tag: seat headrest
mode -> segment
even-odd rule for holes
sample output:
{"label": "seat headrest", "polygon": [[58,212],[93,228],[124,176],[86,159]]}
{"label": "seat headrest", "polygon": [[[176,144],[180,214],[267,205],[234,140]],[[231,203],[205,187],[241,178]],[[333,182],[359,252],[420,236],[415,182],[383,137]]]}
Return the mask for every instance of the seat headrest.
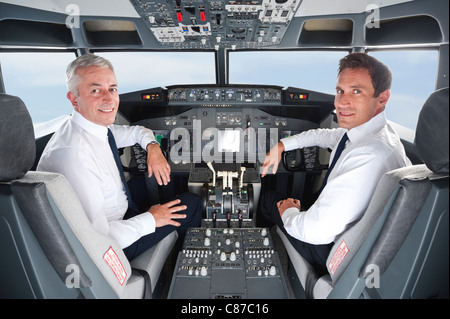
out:
{"label": "seat headrest", "polygon": [[20,98],[6,94],[0,93],[0,182],[6,182],[23,177],[33,165],[35,158],[35,140],[33,124],[29,113],[24,103]]}
{"label": "seat headrest", "polygon": [[419,115],[414,144],[419,157],[431,171],[440,174],[449,174],[449,88],[447,87],[436,91],[432,93],[425,103]]}

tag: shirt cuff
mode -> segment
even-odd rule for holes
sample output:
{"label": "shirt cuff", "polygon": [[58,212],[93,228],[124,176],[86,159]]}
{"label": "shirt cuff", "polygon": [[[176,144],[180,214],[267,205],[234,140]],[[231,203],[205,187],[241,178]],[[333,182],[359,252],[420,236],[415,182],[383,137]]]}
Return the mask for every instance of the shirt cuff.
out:
{"label": "shirt cuff", "polygon": [[295,207],[291,207],[287,209],[283,212],[283,213],[281,217],[284,224],[287,224],[285,223],[290,221],[288,220],[293,216],[294,216],[301,212]]}
{"label": "shirt cuff", "polygon": [[283,144],[285,148],[285,151],[289,151],[298,148],[296,138],[292,136],[291,137],[287,137],[280,140]]}
{"label": "shirt cuff", "polygon": [[300,214],[300,211],[295,207],[291,207],[287,209],[286,209],[282,215],[281,216],[283,223],[285,229],[288,233],[289,234],[295,238],[296,238],[291,230],[294,225],[293,226],[293,222],[294,218]]}
{"label": "shirt cuff", "polygon": [[146,212],[136,216],[141,222],[143,235],[142,233],[142,237],[151,233],[155,232],[156,227],[156,223],[154,218],[152,214],[148,212]]}

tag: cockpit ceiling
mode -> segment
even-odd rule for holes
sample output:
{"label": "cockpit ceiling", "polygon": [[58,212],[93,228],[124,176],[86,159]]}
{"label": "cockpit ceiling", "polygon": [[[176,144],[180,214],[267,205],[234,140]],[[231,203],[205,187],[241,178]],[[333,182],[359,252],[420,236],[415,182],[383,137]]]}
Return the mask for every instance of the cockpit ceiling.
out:
{"label": "cockpit ceiling", "polygon": [[[0,17],[0,26],[5,30],[15,30],[14,36],[9,32],[0,32],[0,44],[13,46],[40,45],[35,40],[43,37],[47,46],[58,47],[87,47],[95,49],[110,49],[119,48],[138,49],[233,50],[260,49],[264,48],[329,47],[349,49],[353,47],[418,43],[439,43],[443,39],[442,30],[432,15],[418,18],[416,10],[409,10],[404,16],[399,14],[395,8],[374,14],[380,24],[393,19],[404,19],[386,28],[378,28],[374,30],[368,23],[372,10],[404,3],[406,7],[411,0],[217,0],[212,1],[200,0],[52,0],[44,1],[22,0],[3,0],[0,4],[7,8]],[[16,10],[21,6],[44,11],[32,13],[33,19],[27,10]],[[425,40],[421,34],[433,35]],[[81,28],[83,32],[78,32],[71,28]],[[390,38],[386,31],[395,36]],[[416,32],[417,29],[429,32]],[[72,20],[78,24],[70,25]],[[362,33],[365,26],[368,30]]]}
{"label": "cockpit ceiling", "polygon": [[[157,1],[115,0],[114,1],[108,0],[49,0],[45,1],[27,0],[2,0],[2,2],[37,9],[59,13],[67,13],[67,7],[70,5],[77,5],[80,9],[80,14],[84,16],[126,17],[133,18],[138,18],[139,16],[132,3],[135,2],[159,2],[163,3],[168,2],[163,0]],[[374,5],[380,7],[384,7],[401,3],[413,1],[413,0],[314,0],[298,0],[301,4],[296,11],[295,16],[314,16],[338,14],[343,14],[360,13],[366,11],[367,5]],[[283,4],[289,0],[272,0],[271,2]],[[203,2],[195,0],[191,3]],[[231,2],[245,2],[243,1],[228,1]]]}
{"label": "cockpit ceiling", "polygon": [[315,16],[360,13],[367,11],[369,7],[374,8],[376,7],[380,8],[407,2],[413,1],[415,0],[346,0],[342,1],[330,0],[303,0],[294,17]]}
{"label": "cockpit ceiling", "polygon": [[2,2],[36,9],[65,14],[69,14],[74,7],[74,4],[79,10],[79,14],[83,16],[117,17],[139,18],[139,14],[138,14],[129,0],[94,0],[96,1],[88,0],[48,0],[44,1],[28,0],[2,0]]}

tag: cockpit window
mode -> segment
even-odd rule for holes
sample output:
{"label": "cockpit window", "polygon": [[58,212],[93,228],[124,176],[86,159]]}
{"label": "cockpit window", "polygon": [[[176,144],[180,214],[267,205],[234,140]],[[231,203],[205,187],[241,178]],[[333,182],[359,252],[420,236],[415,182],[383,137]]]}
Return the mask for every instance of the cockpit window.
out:
{"label": "cockpit window", "polygon": [[[77,56],[72,52],[1,52],[0,57],[1,68],[5,85],[6,93],[18,96],[24,101],[29,111],[36,129],[43,123],[48,127],[48,121],[55,122],[57,126],[68,115],[72,113],[73,109],[66,97],[67,91],[65,81],[65,72],[68,64]],[[114,65],[119,84],[119,94],[154,87],[178,84],[212,83],[216,82],[214,59],[214,52],[120,52],[99,52],[95,54],[108,58]]]}
{"label": "cockpit window", "polygon": [[349,53],[345,51],[243,51],[229,52],[229,82],[233,84],[260,84],[277,85],[285,87],[289,86],[327,93],[331,94],[335,94],[338,64],[340,59]]}
{"label": "cockpit window", "polygon": [[[339,59],[346,55],[347,51],[230,51],[229,56],[229,84],[258,84],[277,85],[285,87],[290,86],[334,94]],[[65,71],[67,66],[75,57],[74,52],[2,52],[0,56],[0,61],[7,94],[17,95],[25,102],[35,125],[72,113],[72,107],[66,98]],[[154,87],[181,84],[216,83],[214,52],[96,52],[112,61],[119,83],[119,92],[124,93]],[[438,52],[434,50],[403,50],[401,51],[373,51],[369,53],[388,65],[393,73],[392,94],[385,111],[388,119],[414,131],[420,109],[427,98],[435,89],[438,60]]]}
{"label": "cockpit window", "polygon": [[73,109],[66,97],[67,91],[65,81],[65,72],[68,64],[77,56],[72,52],[15,52],[13,53],[0,53],[0,60],[6,93],[20,97],[26,105],[35,126],[41,123],[71,114]]}
{"label": "cockpit window", "polygon": [[417,50],[413,51],[407,50],[403,51],[375,51],[369,53],[387,65],[391,70],[393,74],[393,80],[390,99],[386,107],[386,115],[388,119],[409,129],[415,131],[419,113],[424,103],[429,96],[435,89],[438,64],[438,51],[434,50]]}
{"label": "cockpit window", "polygon": [[185,84],[212,83],[216,83],[214,52],[93,52],[96,54],[104,57],[111,61],[114,66],[116,76],[118,80],[119,93],[123,93],[146,89],[159,86],[164,87],[172,85]]}
{"label": "cockpit window", "polygon": [[[348,52],[336,51],[237,51],[229,53],[229,82],[233,84],[245,83],[250,84],[269,84],[287,87],[292,86],[331,94],[335,94],[335,89],[339,59],[345,56]],[[427,98],[435,89],[438,61],[438,52],[433,50],[409,50],[407,51],[374,51],[369,53],[387,65],[393,73],[393,82],[390,100],[386,108],[386,114],[388,119],[409,129],[415,131],[418,116],[421,108]]]}

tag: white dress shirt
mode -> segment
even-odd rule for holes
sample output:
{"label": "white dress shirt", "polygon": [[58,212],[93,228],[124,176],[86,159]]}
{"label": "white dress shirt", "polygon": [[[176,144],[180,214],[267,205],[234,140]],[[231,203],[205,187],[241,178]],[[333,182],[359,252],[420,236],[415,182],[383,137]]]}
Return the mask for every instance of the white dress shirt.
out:
{"label": "white dress shirt", "polygon": [[[316,202],[306,211],[300,211],[296,208],[289,208],[282,215],[284,226],[288,233],[296,239],[312,244],[327,244],[334,241],[356,221],[360,219],[368,206],[380,178],[387,172],[411,164],[405,153],[404,148],[398,136],[391,126],[386,121],[385,113],[382,112],[369,121],[348,131],[349,140],[330,174],[326,185]],[[335,129],[320,129],[307,131],[281,140],[285,147],[286,151],[311,146],[316,146],[332,149],[330,164],[336,151],[337,146],[342,137],[347,130],[342,128]]]}
{"label": "white dress shirt", "polygon": [[[141,237],[155,231],[155,220],[150,212],[145,212],[127,220],[122,220],[128,208],[128,203],[119,172],[108,142],[107,127],[90,122],[75,110],[72,115],[54,134],[45,149],[36,170],[60,173],[65,176],[77,194],[89,220],[98,231],[115,239],[122,248],[126,248]],[[114,136],[118,148],[134,145],[138,142],[145,150],[148,143],[156,140],[151,130],[138,126],[129,126],[109,125]]]}

